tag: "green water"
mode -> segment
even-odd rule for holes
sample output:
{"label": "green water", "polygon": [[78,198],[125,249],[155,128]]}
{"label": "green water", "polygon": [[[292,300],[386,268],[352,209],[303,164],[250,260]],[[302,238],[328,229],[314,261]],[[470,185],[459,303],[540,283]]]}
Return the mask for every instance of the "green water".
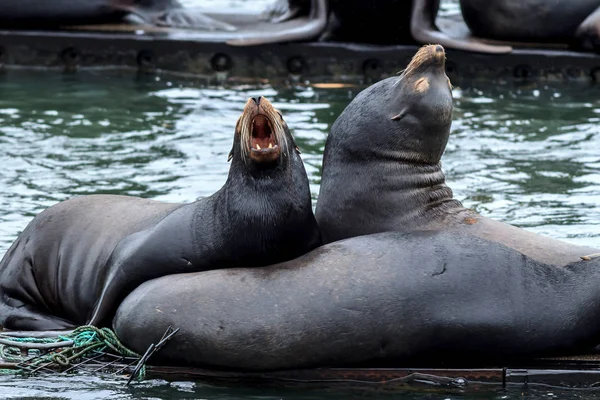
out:
{"label": "green water", "polygon": [[[228,170],[227,155],[231,147],[234,125],[248,96],[266,96],[282,111],[302,151],[315,202],[320,180],[321,155],[329,126],[361,87],[318,89],[308,86],[204,85],[199,82],[179,81],[167,77],[136,79],[129,74],[103,73],[80,73],[74,76],[46,73],[10,72],[0,78],[0,254],[4,251],[36,213],[57,202],[78,195],[97,193],[116,193],[176,202],[190,202],[214,192],[224,183]],[[597,87],[570,84],[550,87],[514,85],[471,87],[468,82],[456,82],[453,130],[443,162],[449,184],[460,201],[484,214],[536,232],[574,243],[600,247],[600,100]],[[0,378],[0,398],[54,398],[85,399],[108,398],[299,399],[349,398],[357,395],[290,391],[223,389],[187,382],[151,381],[126,389],[121,378],[78,377]],[[490,391],[474,396],[452,392],[406,392],[394,396],[413,399],[476,398],[520,398],[521,390]],[[556,397],[556,390],[543,390],[528,394],[534,398]],[[568,394],[590,399],[586,391]]]}

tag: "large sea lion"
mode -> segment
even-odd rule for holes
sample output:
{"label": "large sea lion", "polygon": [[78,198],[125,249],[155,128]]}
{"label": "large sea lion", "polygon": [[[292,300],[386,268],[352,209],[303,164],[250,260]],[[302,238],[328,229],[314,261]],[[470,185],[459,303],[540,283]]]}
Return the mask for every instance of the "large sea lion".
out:
{"label": "large sea lion", "polygon": [[117,311],[113,326],[120,339],[136,352],[143,353],[151,343],[157,344],[168,326],[181,329],[152,359],[153,363],[259,370],[352,365],[367,363],[371,366],[413,366],[426,363],[428,367],[460,363],[470,366],[518,357],[548,355],[591,350],[600,340],[600,258],[557,267],[535,261],[499,243],[461,233],[432,231],[407,233],[391,232],[348,239],[323,246],[297,259],[272,266],[254,269],[244,268],[168,276],[144,283],[126,298]]}
{"label": "large sea lion", "polygon": [[320,36],[323,41],[338,41],[374,44],[395,44],[440,43],[447,47],[462,50],[487,53],[506,53],[512,50],[510,46],[497,46],[485,44],[474,40],[458,40],[443,33],[435,26],[440,0],[278,0],[267,9],[265,14],[273,23],[277,23],[308,15],[310,21],[304,29],[297,28],[289,32],[283,31],[277,33],[269,32],[268,34],[252,33],[246,37],[230,40],[227,44],[238,45],[251,45],[298,40],[311,40]]}
{"label": "large sea lion", "polygon": [[453,106],[450,82],[444,71],[445,53],[441,45],[430,45],[420,49],[400,76],[382,80],[359,93],[334,122],[325,145],[321,185],[316,208],[316,216],[325,242],[372,233],[398,230],[439,229],[465,232],[501,243],[539,261],[556,265],[562,265],[579,260],[581,256],[600,251],[592,248],[581,247],[542,236],[480,215],[474,211],[463,207],[446,184],[440,161],[450,134]]}
{"label": "large sea lion", "polygon": [[320,236],[313,213],[307,175],[289,130],[281,115],[265,98],[249,99],[236,126],[228,178],[223,187],[213,195],[189,204],[170,204],[135,197],[104,195],[85,196],[62,202],[38,214],[19,236],[0,263],[0,323],[4,328],[23,330],[45,330],[66,329],[83,324],[104,325],[110,322],[119,303],[131,290],[144,281],[169,274],[239,266],[262,266],[294,258],[320,245]]}
{"label": "large sea lion", "polygon": [[62,26],[92,24],[119,23],[129,20],[155,25],[182,28],[217,30],[235,30],[235,27],[209,17],[199,12],[185,9],[177,0],[147,0],[143,1],[135,0],[1,0],[0,5],[0,27],[14,29],[37,28],[57,28]]}
{"label": "large sea lion", "polygon": [[600,0],[555,1],[551,0],[460,0],[460,5],[465,22],[473,34],[479,37],[508,41],[543,42],[565,42],[593,50],[600,51]]}

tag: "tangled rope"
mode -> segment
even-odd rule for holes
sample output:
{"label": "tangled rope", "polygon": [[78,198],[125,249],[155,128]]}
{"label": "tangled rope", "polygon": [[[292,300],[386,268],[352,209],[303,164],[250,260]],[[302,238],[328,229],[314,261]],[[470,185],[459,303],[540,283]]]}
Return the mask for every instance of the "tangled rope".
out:
{"label": "tangled rope", "polygon": [[[79,366],[93,362],[99,362],[103,358],[112,358],[112,362],[101,364],[100,370],[108,365],[133,359],[134,364],[140,359],[140,355],[130,350],[121,343],[114,332],[107,328],[101,328],[87,325],[79,327],[67,334],[49,338],[28,338],[14,337],[0,334],[0,357],[5,362],[0,367],[0,373],[33,373],[43,370],[55,372],[67,372]],[[139,365],[136,369],[138,379],[143,379],[145,375],[145,365]],[[131,362],[119,371],[122,371],[132,365]]]}

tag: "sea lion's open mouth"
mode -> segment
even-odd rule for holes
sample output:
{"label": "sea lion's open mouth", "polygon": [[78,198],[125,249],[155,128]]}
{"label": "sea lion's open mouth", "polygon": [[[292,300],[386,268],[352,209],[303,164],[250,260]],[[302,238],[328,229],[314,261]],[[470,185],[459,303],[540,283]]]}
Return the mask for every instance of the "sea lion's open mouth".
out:
{"label": "sea lion's open mouth", "polygon": [[252,121],[250,144],[251,153],[261,157],[273,153],[279,153],[279,146],[276,139],[272,125],[267,116],[263,114],[258,114]]}
{"label": "sea lion's open mouth", "polygon": [[241,137],[242,155],[258,163],[272,163],[280,158],[282,149],[281,145],[283,140],[285,143],[285,134],[284,123],[280,113],[275,109],[269,101],[261,97],[249,99],[244,109],[239,125]]}

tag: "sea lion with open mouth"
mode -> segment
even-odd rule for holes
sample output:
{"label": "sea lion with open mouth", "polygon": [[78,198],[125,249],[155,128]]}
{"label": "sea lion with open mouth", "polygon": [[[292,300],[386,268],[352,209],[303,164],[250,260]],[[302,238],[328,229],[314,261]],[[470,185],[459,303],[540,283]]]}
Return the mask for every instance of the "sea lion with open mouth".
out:
{"label": "sea lion with open mouth", "polygon": [[236,126],[229,175],[223,187],[213,195],[188,204],[173,204],[126,196],[106,195],[83,196],[59,203],[38,214],[19,236],[0,262],[0,326],[15,330],[47,330],[68,329],[83,324],[108,325],[121,300],[134,288],[145,281],[170,274],[240,266],[261,266],[292,259],[320,245],[320,234],[313,214],[308,179],[293,138],[281,114],[263,97],[249,99]]}

